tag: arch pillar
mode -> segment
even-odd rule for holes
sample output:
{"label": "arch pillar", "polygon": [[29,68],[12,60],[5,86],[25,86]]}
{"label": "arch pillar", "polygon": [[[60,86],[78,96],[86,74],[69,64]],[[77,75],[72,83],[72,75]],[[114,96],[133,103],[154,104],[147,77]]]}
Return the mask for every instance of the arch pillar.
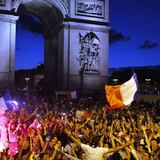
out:
{"label": "arch pillar", "polygon": [[0,14],[0,85],[1,83],[0,88],[13,87],[14,87],[14,81],[15,63],[15,45],[16,39],[15,41],[16,35],[16,21],[18,20],[18,16],[9,15],[5,14]]}
{"label": "arch pillar", "polygon": [[58,40],[58,35],[56,31],[57,30],[53,30],[53,31],[47,34],[44,38],[44,58],[45,74],[45,78],[46,86],[48,89],[55,90],[57,89],[57,60],[58,56],[57,58],[58,52],[57,48],[58,46],[57,42]]}

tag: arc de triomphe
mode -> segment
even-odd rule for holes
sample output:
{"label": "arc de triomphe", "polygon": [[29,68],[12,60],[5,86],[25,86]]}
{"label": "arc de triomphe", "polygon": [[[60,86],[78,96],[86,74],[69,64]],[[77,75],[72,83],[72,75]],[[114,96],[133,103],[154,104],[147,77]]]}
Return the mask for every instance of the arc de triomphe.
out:
{"label": "arc de triomphe", "polygon": [[38,17],[41,21],[45,30],[44,37],[44,60],[46,85],[54,90],[77,90],[81,89],[86,90],[94,90],[103,89],[107,80],[108,68],[108,52],[109,12],[108,6],[109,4],[109,0],[1,0],[0,3],[0,88],[8,87],[12,87],[14,84],[15,60],[15,48],[16,26],[16,22],[21,15],[28,13]]}

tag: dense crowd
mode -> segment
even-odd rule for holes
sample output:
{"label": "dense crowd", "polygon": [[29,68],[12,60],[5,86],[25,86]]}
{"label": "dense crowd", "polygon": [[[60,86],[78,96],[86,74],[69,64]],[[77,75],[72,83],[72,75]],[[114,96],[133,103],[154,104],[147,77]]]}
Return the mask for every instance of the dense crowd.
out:
{"label": "dense crowd", "polygon": [[[108,160],[160,160],[160,115],[159,111],[160,107],[160,101],[152,103],[142,101],[134,103],[129,107],[118,110],[109,110],[104,106],[105,99],[100,99],[96,100],[90,97],[86,98],[81,98],[72,100],[64,96],[58,97],[45,98],[28,92],[24,96],[16,94],[13,98],[20,102],[18,109],[12,110],[6,110],[4,114],[0,116],[1,123],[3,119],[5,124],[3,128],[1,124],[0,132],[0,155],[1,159],[6,160],[69,160]],[[3,130],[5,130],[6,136],[3,136]]]}

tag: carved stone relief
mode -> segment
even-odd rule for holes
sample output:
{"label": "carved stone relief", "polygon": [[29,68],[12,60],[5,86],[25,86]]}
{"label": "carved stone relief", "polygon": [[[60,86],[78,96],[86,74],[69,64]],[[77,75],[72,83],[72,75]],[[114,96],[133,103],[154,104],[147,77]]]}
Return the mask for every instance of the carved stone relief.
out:
{"label": "carved stone relief", "polygon": [[95,17],[99,17],[104,18],[104,0],[76,0],[76,14],[79,15],[91,16]]}
{"label": "carved stone relief", "polygon": [[79,32],[79,39],[80,47],[79,58],[78,56],[77,60],[79,63],[81,69],[80,71],[84,73],[99,73],[100,57],[100,49],[99,45],[100,41],[98,37],[95,33],[91,32],[90,32],[83,36]]}

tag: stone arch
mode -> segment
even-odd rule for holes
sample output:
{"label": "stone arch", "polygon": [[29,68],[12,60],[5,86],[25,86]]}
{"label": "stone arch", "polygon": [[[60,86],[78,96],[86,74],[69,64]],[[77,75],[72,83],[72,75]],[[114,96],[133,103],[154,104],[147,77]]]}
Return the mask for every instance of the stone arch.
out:
{"label": "stone arch", "polygon": [[57,65],[58,57],[58,39],[59,29],[60,27],[63,23],[65,17],[64,12],[64,10],[61,11],[62,7],[62,2],[60,6],[60,0],[59,3],[56,3],[56,1],[46,0],[26,0],[24,1],[19,1],[19,5],[16,6],[19,8],[15,8],[16,10],[17,15],[20,16],[26,13],[28,13],[37,17],[41,20],[44,31],[44,64],[46,72],[45,75],[46,84],[50,85],[46,88],[55,89],[56,89],[57,83],[57,77],[58,63]]}
{"label": "stone arch", "polygon": [[12,10],[15,10],[18,16],[19,16],[25,13],[30,13],[38,17],[43,23],[45,31],[45,34],[50,34],[50,31],[54,29],[58,26],[62,24],[63,22],[63,20],[68,13],[67,12],[67,6],[64,2],[60,1],[48,0],[19,0],[15,1],[12,7]]}
{"label": "stone arch", "polygon": [[[15,67],[14,69],[15,47],[16,25],[17,18],[25,13],[30,13],[35,16],[39,18],[42,22],[45,30],[44,37],[44,47],[45,45],[44,54],[45,57],[44,60],[46,63],[45,70],[47,67],[47,83],[51,89],[64,90],[92,90],[103,89],[106,82],[108,70],[106,66],[108,65],[108,47],[109,19],[108,12],[109,0],[100,0],[90,1],[93,7],[88,10],[81,5],[82,0],[13,0],[11,1],[5,1],[5,5],[0,7],[0,43],[4,45],[0,45],[0,84],[8,86],[14,84],[14,75]],[[91,31],[97,36],[100,42],[99,45],[100,50],[99,51],[100,60],[97,67],[96,72],[92,72],[90,69],[89,72],[83,72],[83,67],[81,68],[79,61],[80,53],[80,43],[81,38],[85,38]],[[83,3],[87,6],[89,1],[83,0]],[[94,9],[98,6],[101,10],[97,11]],[[89,54],[93,47],[91,46],[89,50]],[[91,58],[95,58],[93,56]]]}
{"label": "stone arch", "polygon": [[18,9],[20,4],[26,3],[30,1],[39,2],[39,1],[43,2],[42,1],[51,6],[55,6],[60,12],[61,10],[61,14],[62,13],[64,18],[68,16],[69,16],[68,5],[66,1],[67,0],[38,0],[40,1],[34,0],[15,0],[12,5],[12,9],[16,11],[16,13]]}

